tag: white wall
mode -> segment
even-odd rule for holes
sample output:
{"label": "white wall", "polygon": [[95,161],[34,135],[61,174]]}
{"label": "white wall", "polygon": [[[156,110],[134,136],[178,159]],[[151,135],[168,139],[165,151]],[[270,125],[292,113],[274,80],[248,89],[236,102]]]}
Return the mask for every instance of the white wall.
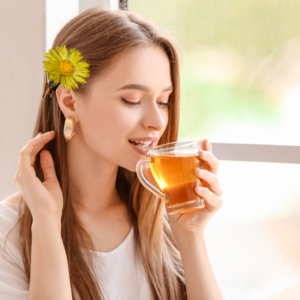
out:
{"label": "white wall", "polygon": [[45,49],[45,8],[44,1],[38,0],[8,0],[0,2],[0,87],[1,91],[0,102],[0,200],[17,190],[13,182],[13,177],[16,170],[20,149],[32,136],[35,120],[40,102],[43,85],[43,73],[42,62]]}

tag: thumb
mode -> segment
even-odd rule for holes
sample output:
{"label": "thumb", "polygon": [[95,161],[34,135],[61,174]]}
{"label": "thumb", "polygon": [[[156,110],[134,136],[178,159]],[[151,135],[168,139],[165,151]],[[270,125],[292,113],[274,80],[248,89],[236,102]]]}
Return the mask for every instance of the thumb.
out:
{"label": "thumb", "polygon": [[45,181],[56,182],[57,180],[54,163],[52,156],[48,150],[43,150],[40,155],[40,158],[41,166],[44,176]]}

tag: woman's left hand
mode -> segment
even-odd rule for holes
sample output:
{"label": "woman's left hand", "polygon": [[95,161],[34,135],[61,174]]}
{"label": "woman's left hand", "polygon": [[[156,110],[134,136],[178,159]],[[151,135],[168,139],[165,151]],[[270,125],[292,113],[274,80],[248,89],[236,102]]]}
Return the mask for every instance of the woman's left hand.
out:
{"label": "woman's left hand", "polygon": [[205,207],[196,211],[173,215],[169,215],[169,221],[172,232],[177,242],[183,239],[192,238],[203,235],[205,227],[212,216],[216,212],[222,207],[222,191],[217,176],[219,163],[212,153],[212,145],[206,138],[203,142],[203,150],[199,151],[199,156],[204,162],[205,170],[196,169],[196,176],[205,182],[202,187],[196,187],[196,193],[205,200]]}

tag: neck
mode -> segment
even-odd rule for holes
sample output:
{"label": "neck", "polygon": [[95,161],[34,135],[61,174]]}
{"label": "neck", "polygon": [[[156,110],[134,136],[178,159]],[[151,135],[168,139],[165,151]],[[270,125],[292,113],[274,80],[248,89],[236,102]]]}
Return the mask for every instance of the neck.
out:
{"label": "neck", "polygon": [[68,145],[67,154],[70,191],[71,200],[75,208],[79,208],[82,210],[89,211],[93,213],[99,213],[110,207],[121,203],[121,199],[118,195],[116,188],[116,179],[118,170],[118,166],[112,163],[99,159],[99,156],[95,157],[95,155],[82,147],[82,144],[76,143],[74,139],[74,143]]}

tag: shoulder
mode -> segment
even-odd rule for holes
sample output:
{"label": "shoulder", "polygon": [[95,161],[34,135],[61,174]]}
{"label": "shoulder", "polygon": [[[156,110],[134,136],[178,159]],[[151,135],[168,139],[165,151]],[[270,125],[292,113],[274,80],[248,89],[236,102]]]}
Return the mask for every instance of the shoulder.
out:
{"label": "shoulder", "polygon": [[16,212],[20,211],[19,210],[19,205],[22,198],[22,196],[20,192],[19,191],[9,196],[1,201],[0,202],[1,203],[5,205]]}
{"label": "shoulder", "polygon": [[9,232],[13,229],[12,233],[9,237],[8,241],[14,245],[17,246],[17,228],[14,228],[19,218],[19,214],[18,209],[20,201],[22,197],[20,193],[18,192],[14,194],[1,201],[0,202],[0,249],[1,247],[1,242],[2,244],[5,240]]}
{"label": "shoulder", "polygon": [[19,192],[8,197],[0,202],[0,279],[0,299],[10,299],[14,300],[26,298],[28,294],[29,284],[24,271],[22,249],[19,243],[18,234],[18,226],[19,214],[18,209],[20,201],[22,197]]}

